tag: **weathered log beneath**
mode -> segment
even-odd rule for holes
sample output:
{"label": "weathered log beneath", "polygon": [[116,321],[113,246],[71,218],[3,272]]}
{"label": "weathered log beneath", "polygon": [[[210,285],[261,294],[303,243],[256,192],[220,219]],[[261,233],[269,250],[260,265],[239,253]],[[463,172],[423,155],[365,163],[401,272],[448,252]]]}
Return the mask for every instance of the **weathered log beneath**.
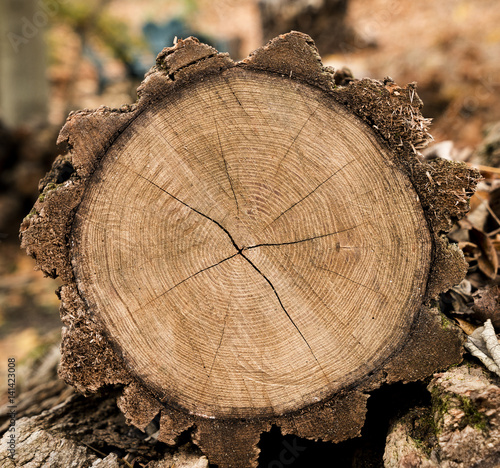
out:
{"label": "weathered log beneath", "polygon": [[39,348],[40,357],[22,362],[17,370],[18,378],[25,374],[26,378],[21,386],[16,385],[15,406],[15,416],[12,420],[12,405],[0,406],[0,467],[13,468],[17,466],[64,468],[70,467],[77,468],[100,467],[115,468],[127,466],[154,468],[208,468],[208,460],[189,440],[187,436],[181,437],[175,446],[169,446],[157,440],[159,432],[159,417],[154,420],[142,431],[127,425],[125,417],[115,404],[120,388],[85,397],[57,378],[57,369],[60,361],[59,340],[45,350]]}
{"label": "weathered log beneath", "polygon": [[12,468],[22,466],[60,468],[72,467],[77,468],[117,468],[125,466],[143,466],[149,468],[208,468],[208,460],[190,441],[178,447],[170,449],[157,441],[153,423],[145,434],[126,425],[124,416],[116,408],[116,394],[111,391],[107,398],[93,396],[86,398],[81,395],[73,395],[55,407],[36,416],[20,418],[16,423],[15,454],[13,458],[9,457],[10,432],[6,433],[0,441],[0,465],[4,468]]}
{"label": "weathered log beneath", "polygon": [[402,468],[412,466],[419,466],[429,468],[439,468],[495,467],[500,465],[500,378],[476,365],[469,363],[435,375],[428,387],[432,397],[432,406],[428,408],[415,409],[393,423],[388,435],[384,458],[385,468]]}
{"label": "weathered log beneath", "polygon": [[36,416],[20,418],[16,423],[15,455],[11,459],[8,450],[10,439],[7,432],[0,441],[0,463],[3,468],[12,468],[20,466],[62,468],[68,467],[81,468],[117,468],[125,466],[124,462],[140,463],[147,468],[208,468],[208,460],[197,448],[188,442],[175,449],[168,450],[152,436],[147,437],[138,430],[134,433],[125,423],[123,415],[117,411],[115,400],[116,396],[112,392],[107,399],[95,397],[86,398],[80,395],[74,395],[52,409]]}
{"label": "weathered log beneath", "polygon": [[[432,299],[461,280],[467,268],[461,252],[442,237],[465,212],[480,174],[466,166],[446,161],[420,162],[417,151],[430,139],[414,84],[402,89],[391,81],[360,80],[337,88],[332,70],[324,67],[310,37],[294,32],[277,38],[239,63],[190,37],[163,51],[140,88],[138,103],[115,110],[104,108],[71,114],[58,140],[67,143],[68,153],[57,161],[52,175],[44,179],[42,195],[21,227],[22,245],[47,275],[62,277],[61,316],[64,324],[60,376],[86,395],[112,385],[124,386],[118,404],[130,423],[142,430],[159,414],[161,441],[172,445],[181,433],[191,428],[193,440],[219,468],[256,466],[259,436],[276,424],[284,434],[336,442],[358,436],[364,422],[368,393],[385,383],[418,380],[461,360],[462,341],[456,329],[443,320]],[[57,169],[66,160],[75,171],[62,182]]]}

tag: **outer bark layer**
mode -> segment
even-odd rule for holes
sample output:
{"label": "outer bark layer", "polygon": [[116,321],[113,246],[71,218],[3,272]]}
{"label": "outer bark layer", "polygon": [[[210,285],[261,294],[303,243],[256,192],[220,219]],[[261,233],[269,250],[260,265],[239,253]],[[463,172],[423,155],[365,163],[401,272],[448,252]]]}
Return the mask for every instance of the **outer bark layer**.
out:
{"label": "outer bark layer", "polygon": [[296,32],[275,39],[240,63],[191,38],[163,51],[141,87],[137,104],[117,110],[104,108],[72,114],[58,139],[68,143],[73,175],[57,185],[47,179],[41,197],[22,225],[22,244],[46,274],[63,278],[61,314],[65,326],[60,376],[86,394],[113,383],[125,386],[118,403],[129,422],[142,429],[160,414],[160,440],[170,444],[186,429],[193,428],[193,439],[214,463],[222,467],[256,466],[259,436],[276,423],[284,433],[336,442],[359,435],[364,421],[368,392],[387,382],[418,380],[461,359],[461,341],[454,327],[444,326],[439,312],[429,306],[435,296],[461,280],[466,270],[462,254],[441,236],[464,214],[479,175],[460,163],[420,163],[416,151],[430,139],[413,84],[403,89],[388,81],[361,80],[336,88],[332,71],[323,67],[311,38]]}

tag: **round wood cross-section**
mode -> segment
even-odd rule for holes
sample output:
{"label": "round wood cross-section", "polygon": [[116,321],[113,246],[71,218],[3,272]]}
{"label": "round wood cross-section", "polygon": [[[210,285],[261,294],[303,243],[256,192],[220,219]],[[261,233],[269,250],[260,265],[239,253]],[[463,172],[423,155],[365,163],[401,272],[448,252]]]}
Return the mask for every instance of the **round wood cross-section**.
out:
{"label": "round wood cross-section", "polygon": [[241,417],[282,414],[322,400],[373,371],[399,349],[421,304],[429,269],[432,243],[421,205],[408,177],[396,167],[368,127],[319,89],[282,76],[234,67],[196,83],[183,85],[141,112],[106,151],[77,211],[71,238],[74,272],[80,292],[103,323],[133,373],[161,399],[194,414],[209,417]]}

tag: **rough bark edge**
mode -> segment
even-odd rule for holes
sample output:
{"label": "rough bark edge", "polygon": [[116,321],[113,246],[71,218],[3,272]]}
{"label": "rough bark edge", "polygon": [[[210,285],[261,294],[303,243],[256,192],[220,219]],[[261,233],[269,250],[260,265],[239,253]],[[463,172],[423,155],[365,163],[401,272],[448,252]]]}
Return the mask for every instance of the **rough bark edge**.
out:
{"label": "rough bark edge", "polygon": [[278,36],[270,41],[264,46],[251,53],[248,57],[238,64],[253,69],[276,73],[294,79],[298,79],[328,91],[335,87],[334,76],[334,69],[330,67],[324,67],[321,58],[313,40],[310,36],[296,31],[290,33]]}
{"label": "rough bark edge", "polygon": [[[114,109],[102,107],[94,111],[86,110],[71,114],[58,139],[58,143],[67,143],[69,151],[65,157],[75,171],[62,183],[55,183],[60,172],[56,166],[42,185],[43,192],[21,227],[22,247],[36,259],[38,267],[49,277],[60,276],[65,284],[61,291],[61,315],[65,326],[60,376],[86,394],[111,384],[128,384],[118,402],[131,424],[142,428],[160,409],[162,425],[160,440],[170,443],[185,430],[193,430],[193,438],[220,467],[255,466],[259,451],[257,445],[261,433],[275,423],[286,433],[293,433],[304,437],[338,442],[358,435],[364,423],[367,393],[386,382],[415,380],[431,374],[439,368],[458,362],[461,358],[460,340],[456,331],[440,322],[439,314],[428,306],[432,298],[461,280],[465,272],[465,262],[459,251],[448,245],[443,236],[468,210],[468,200],[480,176],[477,172],[464,165],[442,161],[422,163],[417,154],[431,139],[428,130],[429,121],[420,114],[422,103],[416,94],[414,83],[402,89],[388,79],[383,82],[372,80],[354,80],[346,86],[335,87],[333,70],[324,67],[312,39],[301,33],[293,32],[274,39],[237,65],[227,56],[193,38],[180,41],[173,47],[164,50],[138,90],[139,100],[135,105]],[[70,263],[68,239],[76,210],[82,198],[87,182],[107,150],[130,123],[152,103],[163,98],[174,89],[235,66],[277,74],[320,88],[374,129],[376,137],[393,155],[398,167],[408,175],[418,193],[434,242],[433,265],[422,307],[406,344],[360,386],[293,414],[253,420],[209,420],[164,406],[128,373],[121,358],[107,340],[105,331],[96,321],[91,311],[80,296]],[[445,361],[435,351],[430,358],[427,351],[435,348],[435,343],[446,343],[449,347]],[[76,345],[81,340],[93,345],[92,351],[79,352]],[[80,133],[91,135],[93,144],[85,147],[78,139]],[[149,409],[143,415],[139,409],[138,401]],[[442,177],[443,170],[454,173],[455,177]],[[110,120],[114,122],[112,133],[102,130],[110,127]],[[455,204],[446,203],[450,196],[456,197]],[[397,362],[407,370],[398,370]]]}

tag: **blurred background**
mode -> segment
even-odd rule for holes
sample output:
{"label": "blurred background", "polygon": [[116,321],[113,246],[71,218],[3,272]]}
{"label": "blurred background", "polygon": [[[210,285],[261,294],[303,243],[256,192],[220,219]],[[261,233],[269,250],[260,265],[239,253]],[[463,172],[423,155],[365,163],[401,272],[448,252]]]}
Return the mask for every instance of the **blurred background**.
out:
{"label": "blurred background", "polygon": [[431,150],[441,156],[476,162],[492,168],[477,206],[489,198],[498,178],[494,169],[500,162],[500,11],[498,0],[452,0],[408,2],[401,0],[11,0],[0,1],[0,364],[0,388],[4,397],[7,356],[15,356],[19,363],[36,360],[46,347],[59,341],[58,299],[53,291],[60,285],[57,280],[44,279],[41,273],[34,270],[34,261],[19,249],[18,227],[38,196],[38,182],[49,169],[58,152],[55,143],[58,132],[70,111],[103,105],[116,107],[136,101],[136,88],[162,48],[173,44],[174,39],[193,35],[240,60],[274,36],[294,29],[310,34],[316,42],[324,63],[337,68],[349,67],[355,78],[371,77],[379,80],[389,75],[400,85],[416,81],[424,104],[423,115],[433,119],[431,131],[438,145]]}

